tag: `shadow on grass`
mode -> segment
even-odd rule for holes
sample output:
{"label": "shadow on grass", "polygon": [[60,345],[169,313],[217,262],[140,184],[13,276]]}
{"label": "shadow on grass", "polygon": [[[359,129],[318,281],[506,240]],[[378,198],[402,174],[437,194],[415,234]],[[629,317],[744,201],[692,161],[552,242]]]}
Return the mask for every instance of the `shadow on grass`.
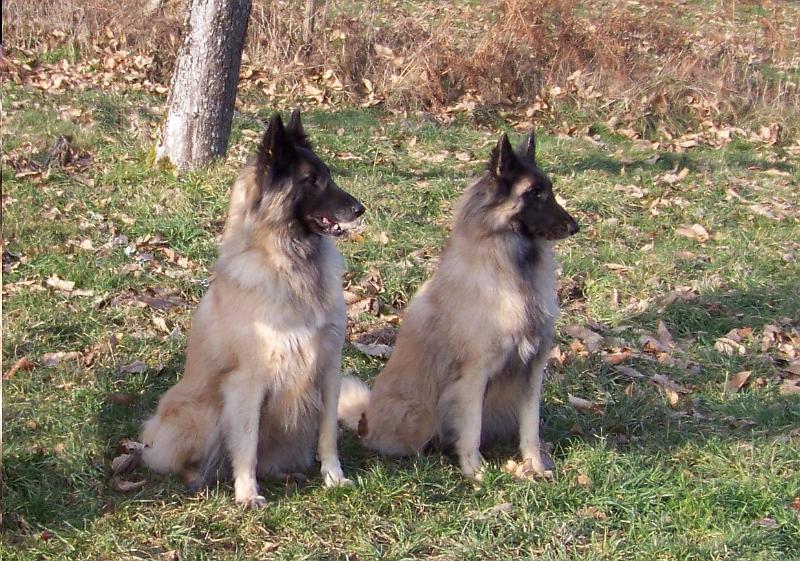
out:
{"label": "shadow on grass", "polygon": [[[634,391],[626,392],[631,379],[602,364],[597,356],[570,364],[566,371],[551,376],[546,393],[564,395],[582,388],[609,396],[604,415],[583,413],[544,398],[542,438],[555,444],[553,456],[558,465],[577,442],[592,444],[600,439],[619,452],[657,458],[688,443],[710,438],[748,443],[780,436],[800,425],[800,409],[795,396],[778,396],[775,391],[743,392],[732,398],[722,398],[721,388],[727,373],[747,367],[757,373],[773,364],[767,356],[726,357],[713,352],[713,341],[733,327],[748,326],[757,331],[769,323],[779,323],[800,313],[800,281],[790,277],[770,290],[746,289],[702,294],[692,301],[672,304],[662,312],[631,315],[621,323],[652,331],[657,318],[664,319],[677,339],[693,337],[700,348],[701,373],[684,375],[673,367],[648,360],[630,363],[648,376],[657,373],[669,375],[679,383],[697,387],[697,393],[683,398],[675,408],[667,407],[657,387],[641,379]],[[12,542],[44,530],[88,528],[94,519],[138,501],[188,499],[194,495],[178,477],[155,476],[142,468],[127,476],[131,481],[146,479],[146,487],[132,494],[120,494],[110,487],[110,464],[120,437],[136,437],[141,421],[154,411],[158,399],[183,368],[183,352],[177,352],[155,379],[144,377],[133,384],[139,392],[135,405],[128,406],[105,402],[95,420],[98,440],[104,445],[105,457],[95,458],[77,453],[64,462],[55,452],[25,452],[5,457],[4,504],[6,511],[3,527]],[[424,458],[385,459],[361,448],[353,434],[344,433],[340,445],[343,468],[350,477],[367,476],[377,470],[387,477],[406,472],[432,473],[448,464],[438,453]],[[265,494],[271,499],[291,493],[312,494],[320,484],[317,465],[309,473],[309,485],[295,490],[275,481],[263,481]],[[444,495],[437,486],[421,485],[426,500],[451,504],[456,508],[471,491],[467,484],[462,491]],[[485,452],[488,459],[499,462],[516,454],[516,445],[491,445]],[[105,369],[98,374],[98,388],[112,387],[119,377],[115,370]],[[230,494],[230,484],[222,483],[220,489]]]}

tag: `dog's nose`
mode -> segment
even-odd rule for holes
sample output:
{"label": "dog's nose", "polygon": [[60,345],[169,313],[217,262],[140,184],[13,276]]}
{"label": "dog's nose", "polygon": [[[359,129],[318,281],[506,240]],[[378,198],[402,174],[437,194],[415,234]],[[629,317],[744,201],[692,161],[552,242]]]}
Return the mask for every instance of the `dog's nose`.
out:
{"label": "dog's nose", "polygon": [[352,206],[351,210],[355,216],[355,217],[359,217],[360,216],[364,213],[366,209],[365,208],[360,202],[356,202],[356,204]]}
{"label": "dog's nose", "polygon": [[577,222],[573,221],[571,221],[568,225],[567,231],[570,236],[575,234],[576,233],[580,230],[580,228]]}

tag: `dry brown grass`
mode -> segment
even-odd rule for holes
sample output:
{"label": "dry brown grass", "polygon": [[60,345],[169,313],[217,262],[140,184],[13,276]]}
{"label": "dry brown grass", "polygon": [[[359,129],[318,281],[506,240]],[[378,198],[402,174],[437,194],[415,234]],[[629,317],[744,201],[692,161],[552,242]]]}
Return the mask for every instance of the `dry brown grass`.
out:
{"label": "dry brown grass", "polygon": [[[286,98],[315,96],[350,102],[375,99],[400,108],[420,107],[437,109],[458,104],[528,107],[552,115],[554,106],[578,106],[583,112],[635,126],[640,131],[681,130],[704,119],[727,124],[752,117],[775,119],[795,114],[800,106],[800,47],[800,7],[790,2],[709,0],[701,5],[662,0],[636,4],[615,0],[591,4],[574,0],[502,0],[480,7],[433,2],[419,3],[413,11],[390,2],[345,3],[321,2],[319,30],[311,47],[302,45],[302,2],[254,0],[244,72],[261,79],[243,83],[243,87],[257,87]],[[160,52],[163,61],[162,80],[168,82],[183,16],[183,1],[172,0],[158,13],[143,19],[136,0],[39,0],[2,4],[7,46],[43,52],[63,47],[76,60],[102,43],[122,50]]]}

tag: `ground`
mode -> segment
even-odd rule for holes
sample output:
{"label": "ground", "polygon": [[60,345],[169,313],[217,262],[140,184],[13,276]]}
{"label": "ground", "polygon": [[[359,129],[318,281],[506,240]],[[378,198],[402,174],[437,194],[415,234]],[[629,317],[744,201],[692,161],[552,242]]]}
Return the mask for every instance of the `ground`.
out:
{"label": "ground", "polygon": [[[343,432],[339,443],[345,474],[357,483],[353,488],[324,490],[316,472],[302,488],[266,482],[267,509],[249,512],[235,506],[229,484],[195,495],[178,479],[137,470],[114,476],[112,466],[121,438],[136,438],[141,421],[154,410],[158,396],[180,377],[191,313],[207,285],[226,210],[228,189],[270,112],[270,102],[253,92],[241,99],[227,160],[210,169],[178,176],[153,164],[153,135],[164,115],[161,95],[98,89],[46,94],[24,86],[8,85],[3,94],[3,518],[2,559],[668,559],[791,559],[800,551],[800,403],[797,392],[800,373],[800,226],[798,211],[800,144],[765,131],[731,130],[699,139],[631,139],[599,122],[566,133],[557,127],[538,131],[539,162],[583,230],[559,245],[562,314],[544,393],[543,432],[558,468],[553,482],[519,482],[502,472],[514,447],[491,447],[485,483],[476,491],[447,458],[384,459],[362,450],[352,433]],[[433,268],[447,234],[455,199],[480,168],[502,130],[518,141],[531,125],[513,114],[460,112],[443,119],[423,113],[387,111],[379,106],[368,108],[325,108],[305,112],[306,129],[338,182],[367,206],[363,231],[338,244],[349,266],[344,285],[351,299],[349,339],[370,351],[375,343],[390,344],[404,307]],[[369,381],[385,361],[365,354],[348,342],[342,367]]]}

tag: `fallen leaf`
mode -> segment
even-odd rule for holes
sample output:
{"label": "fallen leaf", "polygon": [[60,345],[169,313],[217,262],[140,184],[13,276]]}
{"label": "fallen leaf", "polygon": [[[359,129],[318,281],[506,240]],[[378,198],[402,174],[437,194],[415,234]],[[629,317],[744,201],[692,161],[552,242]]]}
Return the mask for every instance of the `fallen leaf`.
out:
{"label": "fallen leaf", "polygon": [[64,361],[77,359],[81,357],[81,353],[77,351],[60,351],[58,352],[45,353],[40,358],[40,363],[45,367],[53,367]]}
{"label": "fallen leaf", "polygon": [[679,384],[667,376],[662,374],[657,374],[652,376],[651,380],[662,387],[667,388],[674,391],[678,393],[687,394],[691,392],[689,388],[680,384]]}
{"label": "fallen leaf", "polygon": [[665,396],[670,407],[675,407],[678,403],[680,399],[678,392],[669,387],[664,387]]}
{"label": "fallen leaf", "polygon": [[139,465],[141,461],[141,457],[140,454],[129,454],[125,453],[115,457],[112,461],[111,467],[113,475],[119,475],[131,471]]}
{"label": "fallen leaf", "polygon": [[708,240],[710,236],[707,230],[701,224],[694,224],[690,226],[682,226],[674,232],[678,235],[694,239],[702,243]]}
{"label": "fallen leaf", "polygon": [[118,371],[120,373],[142,373],[148,370],[148,365],[142,361],[138,361],[138,360],[120,367]]}
{"label": "fallen leaf", "polygon": [[572,407],[581,411],[589,412],[593,412],[597,413],[602,412],[603,408],[603,404],[594,403],[586,399],[579,397],[573,395],[568,393],[568,402]]}
{"label": "fallen leaf", "polygon": [[580,472],[575,479],[576,483],[582,487],[586,487],[590,485],[591,481],[591,479],[585,474],[581,473]]}
{"label": "fallen leaf", "polygon": [[12,378],[18,371],[26,371],[31,369],[35,367],[35,363],[26,357],[21,357],[4,374],[3,377],[4,380],[8,380]]}
{"label": "fallen leaf", "polygon": [[757,521],[757,524],[762,527],[768,529],[775,529],[779,528],[779,524],[773,519],[768,517],[765,517]]}
{"label": "fallen leaf", "polygon": [[644,335],[640,337],[640,343],[644,351],[652,354],[669,352],[670,348],[664,344],[658,339],[649,335]]}
{"label": "fallen leaf", "polygon": [[738,354],[742,355],[746,354],[746,348],[738,342],[726,337],[722,337],[715,341],[714,348],[720,353],[729,355]]}
{"label": "fallen leaf", "polygon": [[783,381],[779,388],[779,394],[784,395],[800,393],[800,378],[797,379],[789,380],[788,379]]}
{"label": "fallen leaf", "polygon": [[746,384],[750,377],[752,372],[750,371],[741,371],[732,376],[728,381],[725,386],[725,392],[730,394],[736,393]]}
{"label": "fallen leaf", "polygon": [[596,507],[592,506],[586,506],[578,509],[575,514],[578,516],[586,518],[591,518],[602,521],[607,519],[607,514],[601,510]]}
{"label": "fallen leaf", "polygon": [[359,351],[368,356],[383,358],[387,358],[392,354],[393,347],[383,344],[365,344],[354,342],[350,343]]}
{"label": "fallen leaf", "polygon": [[662,320],[658,320],[657,335],[659,340],[664,346],[668,348],[674,346],[673,338],[671,334]]}
{"label": "fallen leaf", "polygon": [[62,279],[55,275],[53,275],[45,281],[47,285],[59,291],[66,292],[72,292],[75,282]]}
{"label": "fallen leaf", "polygon": [[617,352],[610,353],[603,355],[603,362],[610,365],[619,365],[633,355],[632,351],[629,349],[624,349],[624,350]]}
{"label": "fallen leaf", "polygon": [[604,339],[601,335],[583,326],[575,325],[571,325],[566,328],[566,332],[571,336],[581,340],[587,351],[591,353],[597,350],[601,345]]}
{"label": "fallen leaf", "polygon": [[146,480],[135,481],[131,481],[123,479],[115,475],[111,480],[111,485],[112,489],[118,492],[125,493],[135,491],[140,489],[144,487],[146,483]]}
{"label": "fallen leaf", "polygon": [[157,316],[153,316],[151,319],[156,328],[163,332],[168,334],[171,333],[171,329],[167,326],[166,321],[164,318]]}
{"label": "fallen leaf", "polygon": [[144,448],[144,444],[140,442],[127,438],[121,438],[117,444],[117,452],[120,454],[140,454]]}
{"label": "fallen leaf", "polygon": [[620,366],[616,366],[615,370],[621,374],[630,378],[637,379],[645,378],[645,375],[631,367],[623,365],[618,365]]}
{"label": "fallen leaf", "polygon": [[796,376],[800,376],[800,360],[795,360],[782,369],[783,371]]}

